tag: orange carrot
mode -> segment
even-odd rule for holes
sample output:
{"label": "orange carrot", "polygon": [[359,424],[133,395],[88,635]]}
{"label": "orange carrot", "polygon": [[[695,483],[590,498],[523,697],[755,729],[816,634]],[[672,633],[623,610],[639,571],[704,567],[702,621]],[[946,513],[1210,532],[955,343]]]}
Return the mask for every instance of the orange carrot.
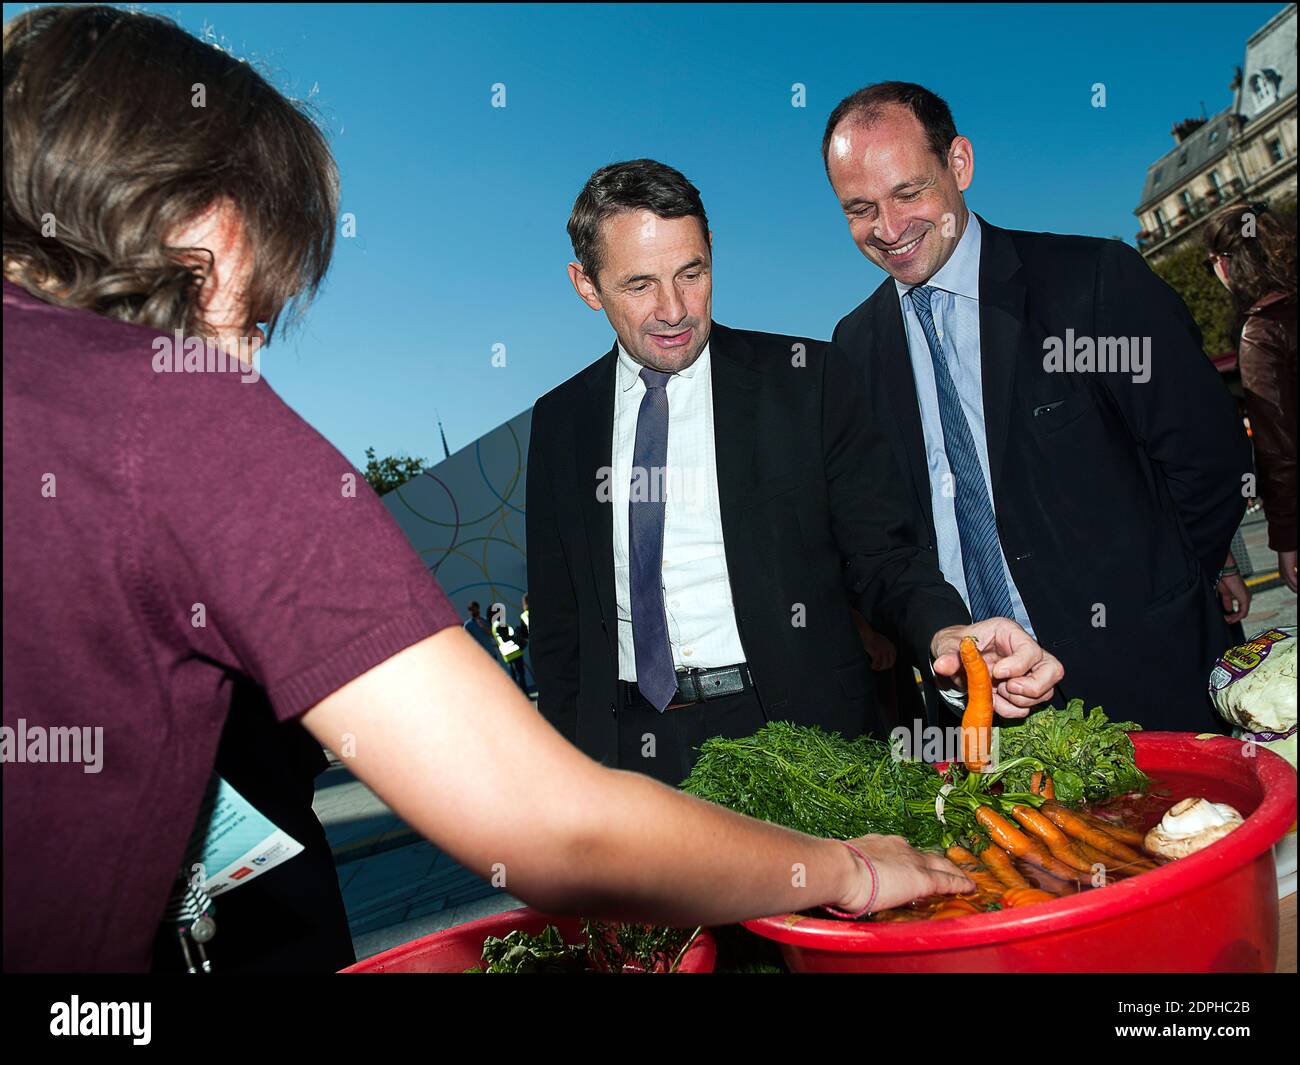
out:
{"label": "orange carrot", "polygon": [[981,853],[981,858],[1001,883],[1007,888],[1027,888],[1031,886],[1015,867],[1009,855],[995,844],[991,844]]}
{"label": "orange carrot", "polygon": [[1039,794],[1043,773],[1042,771],[1036,771],[1031,775],[1030,788],[1030,793],[1035,795]]}
{"label": "orange carrot", "polygon": [[1076,883],[1082,882],[1080,871],[1074,870],[1053,856],[988,806],[981,806],[976,812],[976,820],[985,830],[993,841],[1011,854],[1024,860],[1063,880]]}
{"label": "orange carrot", "polygon": [[993,713],[992,683],[988,668],[974,639],[963,636],[960,645],[960,657],[964,667],[967,685],[967,704],[962,720],[962,747],[964,765],[971,771],[981,771],[988,761]]}
{"label": "orange carrot", "polygon": [[931,916],[930,920],[966,916],[983,912],[973,903],[963,898],[953,898],[946,902]]}
{"label": "orange carrot", "polygon": [[1091,872],[1092,864],[1074,851],[1069,838],[1052,822],[1038,812],[1023,806],[1014,806],[1011,811],[1014,819],[1047,846],[1051,854],[1070,867],[1085,873]]}
{"label": "orange carrot", "polygon": [[1102,830],[1091,826],[1068,810],[1052,802],[1043,804],[1041,812],[1062,830],[1077,839],[1083,840],[1098,850],[1129,862],[1140,862],[1146,860],[1146,856]]}
{"label": "orange carrot", "polygon": [[1049,800],[1055,798],[1055,793],[1054,784],[1050,774],[1045,776],[1042,794]]}
{"label": "orange carrot", "polygon": [[1070,894],[1082,889],[1085,881],[1081,874],[1071,870],[1071,879],[1067,881],[1052,875],[1039,868],[1036,872],[1036,878],[1027,885],[1047,891],[1055,896],[1061,896]]}
{"label": "orange carrot", "polygon": [[1128,862],[1094,848],[1084,840],[1072,840],[1074,850],[1091,863],[1103,865],[1108,873],[1115,873],[1130,876],[1153,870],[1159,866],[1150,861]]}
{"label": "orange carrot", "polygon": [[1056,897],[1050,893],[1036,888],[1029,887],[1025,888],[1014,889],[1005,893],[1002,898],[1002,905],[1007,908],[1016,908],[1041,902],[1051,901]]}
{"label": "orange carrot", "polygon": [[1109,821],[1081,810],[1075,810],[1074,815],[1086,823],[1101,830],[1113,837],[1136,848],[1142,848],[1144,841],[1144,834]]}
{"label": "orange carrot", "polygon": [[947,857],[974,881],[979,890],[974,894],[987,899],[996,899],[1004,892],[1005,886],[999,878],[981,865],[980,859],[966,849],[955,845],[948,848]]}

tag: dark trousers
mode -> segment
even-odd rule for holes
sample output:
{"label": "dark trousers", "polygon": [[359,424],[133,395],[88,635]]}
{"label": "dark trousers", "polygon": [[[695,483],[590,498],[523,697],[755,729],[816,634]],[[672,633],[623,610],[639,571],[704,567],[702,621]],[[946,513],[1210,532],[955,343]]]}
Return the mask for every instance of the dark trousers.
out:
{"label": "dark trousers", "polygon": [[619,768],[643,773],[674,787],[679,786],[689,774],[698,756],[698,747],[711,737],[742,738],[753,734],[767,723],[758,698],[751,689],[736,694],[693,704],[660,713],[642,699],[637,699],[633,707],[622,707],[617,711],[619,730]]}
{"label": "dark trousers", "polygon": [[524,693],[528,693],[526,678],[524,658],[520,657],[508,663],[508,667],[515,681]]}

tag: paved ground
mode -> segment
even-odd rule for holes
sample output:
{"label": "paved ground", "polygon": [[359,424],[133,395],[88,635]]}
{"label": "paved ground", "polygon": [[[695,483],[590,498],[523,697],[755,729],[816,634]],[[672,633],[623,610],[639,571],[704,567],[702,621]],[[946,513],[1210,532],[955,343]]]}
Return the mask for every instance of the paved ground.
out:
{"label": "paved ground", "polygon": [[1286,588],[1277,575],[1277,555],[1268,549],[1266,525],[1261,510],[1247,516],[1244,533],[1252,565],[1256,572],[1246,580],[1253,593],[1249,616],[1242,622],[1247,636],[1271,626],[1296,624],[1297,610],[1297,596]]}
{"label": "paved ground", "polygon": [[[367,957],[390,947],[463,922],[520,905],[518,901],[464,869],[431,844],[421,839],[345,768],[337,763],[319,779],[314,806],[333,846],[358,958]],[[1257,513],[1247,518],[1246,538],[1255,575],[1247,579],[1254,592],[1250,612],[1244,623],[1247,636],[1270,626],[1296,624],[1296,597],[1278,581],[1276,556],[1267,549],[1263,516]]]}
{"label": "paved ground", "polygon": [[344,767],[335,763],[318,781],[314,807],[334,850],[340,884],[358,957],[363,958],[393,946],[521,903],[462,867],[417,834]]}

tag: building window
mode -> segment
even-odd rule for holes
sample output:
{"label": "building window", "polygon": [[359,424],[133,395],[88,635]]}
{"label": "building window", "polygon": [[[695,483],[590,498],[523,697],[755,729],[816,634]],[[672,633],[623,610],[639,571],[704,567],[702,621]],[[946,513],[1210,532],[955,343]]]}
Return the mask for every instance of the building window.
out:
{"label": "building window", "polygon": [[1180,193],[1180,199],[1184,208],[1185,209],[1190,212],[1193,206],[1192,197],[1190,191],[1185,190]]}
{"label": "building window", "polygon": [[1186,165],[1187,159],[1187,151],[1183,150],[1180,154],[1178,160],[1178,165],[1180,168]]}
{"label": "building window", "polygon": [[1160,236],[1164,237],[1168,235],[1168,225],[1161,207],[1156,207],[1154,214],[1155,220]]}
{"label": "building window", "polygon": [[1216,128],[1209,133],[1208,142],[1209,146],[1213,147],[1216,143],[1219,136],[1219,130]]}
{"label": "building window", "polygon": [[1266,143],[1271,162],[1276,163],[1282,162],[1285,156],[1282,147],[1280,139],[1276,138],[1270,138]]}
{"label": "building window", "polygon": [[1251,75],[1249,81],[1255,101],[1257,111],[1272,105],[1278,98],[1278,87],[1282,79],[1279,73],[1273,68],[1267,68],[1262,71]]}
{"label": "building window", "polygon": [[1153,178],[1153,187],[1158,187],[1162,180],[1163,172],[1163,168],[1157,168],[1154,173]]}
{"label": "building window", "polygon": [[1217,194],[1221,192],[1222,188],[1221,180],[1217,170],[1212,170],[1208,176],[1212,191]]}

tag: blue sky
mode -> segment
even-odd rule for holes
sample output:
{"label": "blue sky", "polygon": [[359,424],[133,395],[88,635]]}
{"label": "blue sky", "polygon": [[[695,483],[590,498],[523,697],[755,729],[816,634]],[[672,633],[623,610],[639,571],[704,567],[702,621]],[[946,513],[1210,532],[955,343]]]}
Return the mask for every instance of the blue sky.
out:
{"label": "blue sky", "polygon": [[[301,329],[266,351],[262,371],[282,397],[358,465],[366,448],[441,459],[434,412],[440,412],[453,451],[504,421],[607,350],[613,338],[605,319],[578,302],[564,271],[571,254],[564,227],[574,198],[591,170],[616,160],[650,155],[681,169],[701,190],[714,231],[714,316],[732,326],[822,337],[884,277],[853,248],[824,176],[818,151],[825,117],[843,96],[869,82],[896,78],[921,82],[943,95],[975,149],[975,178],[967,203],[997,225],[1132,239],[1139,227],[1132,213],[1149,163],[1169,149],[1174,121],[1227,106],[1232,68],[1242,62],[1246,37],[1283,7],[1277,3],[1206,5],[743,5],[529,6],[141,4],[198,34],[207,28],[228,50],[257,64],[283,92],[314,101],[341,166],[344,210],[356,215],[357,237],[339,241],[330,279]],[[1107,108],[1091,107],[1093,83],[1106,84]],[[790,106],[795,82],[806,85],[806,108]],[[495,83],[506,85],[506,108],[491,107]],[[497,344],[505,345],[505,367],[492,365]],[[4,4],[5,19],[29,5]]]}

